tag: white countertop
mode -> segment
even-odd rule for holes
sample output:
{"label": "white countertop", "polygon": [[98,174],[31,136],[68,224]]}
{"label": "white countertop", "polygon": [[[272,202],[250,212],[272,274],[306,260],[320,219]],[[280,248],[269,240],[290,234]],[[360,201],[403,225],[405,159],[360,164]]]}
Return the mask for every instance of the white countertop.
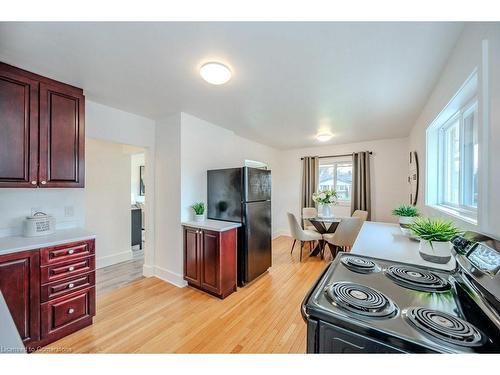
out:
{"label": "white countertop", "polygon": [[182,222],[182,225],[197,228],[210,230],[215,231],[222,232],[240,227],[241,227],[241,223],[230,222],[215,220],[208,219],[200,222],[196,221],[190,221]]}
{"label": "white countertop", "polygon": [[0,237],[0,255],[22,251],[35,249],[53,246],[61,244],[95,238],[96,235],[82,228],[73,228],[71,229],[58,230],[53,234],[44,236],[32,237],[12,236],[4,237]]}
{"label": "white countertop", "polygon": [[419,254],[419,242],[408,238],[402,234],[398,224],[374,222],[365,222],[355,242],[351,251],[352,254],[364,255],[376,258],[417,265],[425,267],[450,271],[455,269],[456,265],[455,259],[452,257],[448,263],[444,264],[440,264],[429,262],[421,258]]}

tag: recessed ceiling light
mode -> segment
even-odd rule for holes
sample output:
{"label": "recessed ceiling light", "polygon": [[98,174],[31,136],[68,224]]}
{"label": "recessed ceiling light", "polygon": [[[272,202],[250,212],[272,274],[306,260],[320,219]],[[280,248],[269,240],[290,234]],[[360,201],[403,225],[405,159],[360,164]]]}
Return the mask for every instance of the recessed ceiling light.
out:
{"label": "recessed ceiling light", "polygon": [[220,63],[214,62],[209,62],[200,67],[200,74],[205,81],[212,84],[217,85],[221,85],[227,82],[231,79],[231,70],[225,65]]}
{"label": "recessed ceiling light", "polygon": [[316,139],[321,142],[325,142],[329,140],[333,137],[333,134],[332,134],[328,132],[321,132],[323,133],[319,133],[316,135]]}

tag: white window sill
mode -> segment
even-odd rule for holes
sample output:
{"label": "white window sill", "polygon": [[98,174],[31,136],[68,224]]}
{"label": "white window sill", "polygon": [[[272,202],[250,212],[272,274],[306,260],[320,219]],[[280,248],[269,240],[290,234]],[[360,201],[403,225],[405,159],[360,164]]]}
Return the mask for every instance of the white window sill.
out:
{"label": "white window sill", "polygon": [[351,205],[351,201],[337,201],[337,206],[348,207],[352,206]]}
{"label": "white window sill", "polygon": [[448,206],[438,205],[428,205],[426,206],[439,211],[440,211],[448,215],[466,222],[473,225],[477,226],[477,219],[469,217],[464,215],[458,210],[452,208]]}

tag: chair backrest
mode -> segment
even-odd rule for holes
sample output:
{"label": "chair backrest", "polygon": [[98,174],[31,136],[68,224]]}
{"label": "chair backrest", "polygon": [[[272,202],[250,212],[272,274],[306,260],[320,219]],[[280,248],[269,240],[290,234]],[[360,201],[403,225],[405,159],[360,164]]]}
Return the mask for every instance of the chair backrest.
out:
{"label": "chair backrest", "polygon": [[332,241],[334,245],[341,246],[346,246],[351,247],[354,243],[361,228],[363,224],[363,222],[360,218],[356,217],[346,217],[342,218],[336,230]]}
{"label": "chair backrest", "polygon": [[368,216],[368,212],[367,211],[359,210],[355,210],[352,215],[352,217],[355,217],[361,219],[363,222],[367,220]]}
{"label": "chair backrest", "polygon": [[305,207],[307,208],[302,208],[302,217],[305,219],[309,218],[313,218],[317,216],[317,209],[313,207]]}
{"label": "chair backrest", "polygon": [[303,235],[303,230],[297,220],[294,214],[288,212],[287,214],[290,230],[291,235],[294,239],[298,240],[302,240],[304,236]]}

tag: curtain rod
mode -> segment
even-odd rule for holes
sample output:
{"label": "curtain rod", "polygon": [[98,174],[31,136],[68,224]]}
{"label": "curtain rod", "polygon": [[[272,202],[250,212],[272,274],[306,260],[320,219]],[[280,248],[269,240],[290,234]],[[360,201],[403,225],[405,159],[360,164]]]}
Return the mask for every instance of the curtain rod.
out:
{"label": "curtain rod", "polygon": [[[318,156],[319,159],[323,158],[327,158],[340,157],[352,156],[353,153],[349,153],[349,154],[330,155],[326,156]],[[371,155],[374,153],[370,151],[369,150],[369,155]],[[302,160],[305,158],[303,157],[302,156],[300,160]]]}

